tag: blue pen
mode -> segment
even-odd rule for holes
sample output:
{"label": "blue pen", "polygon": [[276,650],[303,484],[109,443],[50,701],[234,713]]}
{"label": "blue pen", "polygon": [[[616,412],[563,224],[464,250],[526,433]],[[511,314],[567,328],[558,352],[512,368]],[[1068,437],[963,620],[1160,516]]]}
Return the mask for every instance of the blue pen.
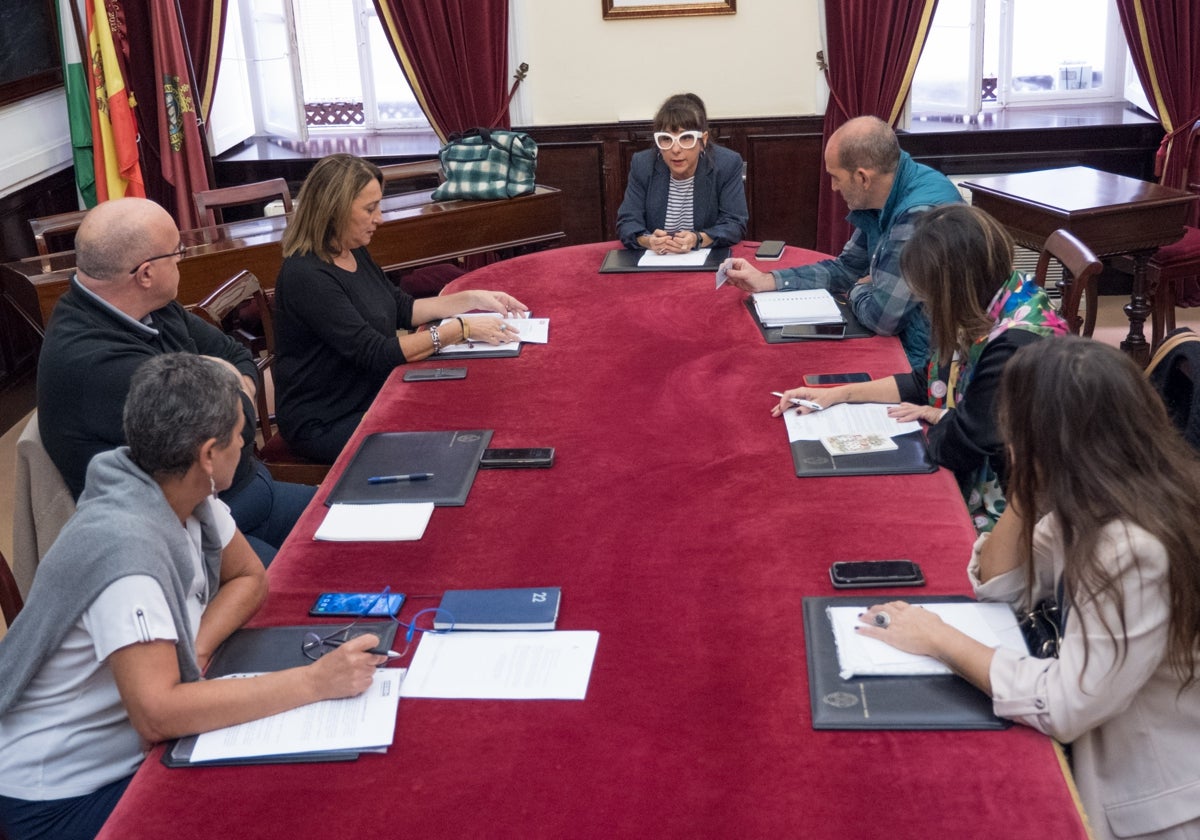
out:
{"label": "blue pen", "polygon": [[367,484],[380,484],[393,483],[405,481],[421,481],[430,479],[434,477],[433,473],[421,472],[423,473],[416,473],[392,475],[372,476],[367,479]]}

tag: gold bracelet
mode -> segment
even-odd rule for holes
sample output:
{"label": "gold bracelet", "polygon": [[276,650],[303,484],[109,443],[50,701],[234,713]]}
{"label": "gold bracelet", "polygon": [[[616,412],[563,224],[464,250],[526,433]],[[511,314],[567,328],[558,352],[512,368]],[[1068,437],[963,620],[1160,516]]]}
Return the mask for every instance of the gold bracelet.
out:
{"label": "gold bracelet", "polygon": [[466,321],[460,316],[455,316],[456,320],[460,323],[462,334],[462,340],[470,342],[470,332]]}

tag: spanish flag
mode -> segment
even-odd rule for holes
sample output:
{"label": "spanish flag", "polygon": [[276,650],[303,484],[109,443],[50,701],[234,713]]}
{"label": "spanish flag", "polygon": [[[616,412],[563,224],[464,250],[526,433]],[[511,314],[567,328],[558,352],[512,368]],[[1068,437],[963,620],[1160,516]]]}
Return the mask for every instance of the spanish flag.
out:
{"label": "spanish flag", "polygon": [[96,196],[99,201],[127,196],[146,196],[138,156],[138,131],[132,109],[135,104],[126,90],[118,62],[110,21],[104,0],[88,0],[87,23],[90,58],[89,85],[92,97],[92,125],[96,178]]}

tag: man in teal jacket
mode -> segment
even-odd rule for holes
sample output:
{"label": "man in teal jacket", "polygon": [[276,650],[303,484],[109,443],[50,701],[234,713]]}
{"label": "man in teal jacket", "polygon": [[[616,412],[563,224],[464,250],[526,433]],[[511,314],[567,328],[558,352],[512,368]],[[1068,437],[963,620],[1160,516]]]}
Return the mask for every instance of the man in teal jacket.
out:
{"label": "man in teal jacket", "polygon": [[842,193],[851,211],[847,218],[856,228],[839,257],[814,264],[766,273],[758,270],[747,260],[739,258],[728,261],[729,282],[748,291],[828,288],[832,293],[847,293],[851,308],[861,325],[880,335],[898,335],[914,370],[924,368],[929,352],[930,326],[920,302],[914,299],[900,271],[900,254],[918,216],[933,206],[963,201],[957,189],[942,173],[914,162],[908,154],[901,151],[894,131],[886,122],[866,115],[848,121],[831,135],[825,151],[825,164],[835,191]]}

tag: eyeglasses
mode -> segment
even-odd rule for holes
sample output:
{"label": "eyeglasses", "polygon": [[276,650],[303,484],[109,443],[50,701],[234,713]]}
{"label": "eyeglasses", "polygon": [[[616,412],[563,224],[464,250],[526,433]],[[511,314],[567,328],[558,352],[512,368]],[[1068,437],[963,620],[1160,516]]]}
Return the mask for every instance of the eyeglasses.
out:
{"label": "eyeglasses", "polygon": [[[417,612],[409,623],[401,622],[393,611],[389,616],[399,627],[406,628],[404,648],[397,652],[402,656],[407,655],[416,632],[446,633],[454,628],[454,620],[451,614],[439,608],[427,608]],[[302,654],[311,661],[315,661],[331,651],[361,634],[355,631],[361,619],[357,619],[324,635],[314,632],[306,632],[301,643]],[[369,617],[375,604],[383,600],[385,604],[391,587],[386,588],[362,610],[361,617]],[[426,627],[418,626],[419,618],[430,613],[430,623],[441,622],[449,625],[443,629],[438,629],[434,626]]]}
{"label": "eyeglasses", "polygon": [[180,241],[176,248],[169,253],[157,255],[146,258],[141,261],[130,270],[129,274],[133,275],[146,263],[161,259],[170,258],[182,258],[186,252],[186,246]]}
{"label": "eyeglasses", "polygon": [[689,150],[695,147],[703,137],[703,132],[698,130],[690,130],[674,134],[667,132],[654,132],[653,137],[658,148],[665,151],[671,149],[676,142],[682,150]]}

